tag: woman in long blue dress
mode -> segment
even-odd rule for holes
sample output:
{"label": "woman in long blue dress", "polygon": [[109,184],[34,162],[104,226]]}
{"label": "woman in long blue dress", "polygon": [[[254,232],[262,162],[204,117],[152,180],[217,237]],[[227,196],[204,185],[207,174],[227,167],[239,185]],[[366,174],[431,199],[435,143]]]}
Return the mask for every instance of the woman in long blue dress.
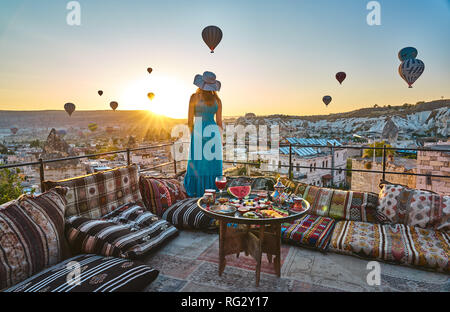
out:
{"label": "woman in long blue dress", "polygon": [[206,72],[202,75],[195,75],[194,84],[200,88],[191,97],[189,106],[188,123],[191,133],[191,140],[189,156],[186,175],[184,180],[184,184],[187,194],[191,197],[201,197],[206,189],[216,189],[215,182],[215,178],[222,175],[222,142],[221,138],[222,124],[222,103],[216,92],[220,90],[221,84],[216,78],[215,74],[211,72]]}

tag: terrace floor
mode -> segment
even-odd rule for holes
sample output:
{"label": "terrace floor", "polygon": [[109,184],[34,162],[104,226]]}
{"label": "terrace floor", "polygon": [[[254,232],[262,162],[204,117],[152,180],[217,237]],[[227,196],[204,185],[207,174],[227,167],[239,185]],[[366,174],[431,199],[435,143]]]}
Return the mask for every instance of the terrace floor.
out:
{"label": "terrace floor", "polygon": [[259,291],[271,292],[350,291],[450,291],[450,276],[445,274],[430,272],[404,266],[381,263],[381,286],[369,286],[366,281],[368,260],[332,253],[322,253],[318,251],[282,244],[281,255],[281,279],[276,276],[272,266],[264,256],[261,272],[260,286],[255,288],[255,274],[254,269],[256,262],[250,257],[246,257],[242,252],[239,258],[235,256],[227,256],[227,265],[222,277],[218,277],[218,234],[188,231],[180,231],[180,235],[175,238],[155,253],[142,260],[160,271],[158,278],[148,287],[146,291],[175,292],[196,291],[239,292],[244,291],[248,292]]}

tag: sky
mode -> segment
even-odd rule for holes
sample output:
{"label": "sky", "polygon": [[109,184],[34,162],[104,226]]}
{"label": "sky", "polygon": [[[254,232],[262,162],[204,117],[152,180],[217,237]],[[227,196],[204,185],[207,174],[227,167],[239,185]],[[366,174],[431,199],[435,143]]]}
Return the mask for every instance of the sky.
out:
{"label": "sky", "polygon": [[[178,118],[187,116],[189,97],[197,89],[193,84],[194,76],[207,70],[215,73],[222,84],[221,95],[224,116],[236,116],[251,112],[261,115],[274,114],[307,115],[338,113],[375,105],[400,105],[449,97],[450,75],[450,0],[380,0],[381,25],[368,26],[366,18],[369,13],[366,0],[224,0],[220,1],[174,0],[79,0],[81,8],[81,26],[69,26],[66,21],[68,0],[1,0],[0,5],[0,110],[33,110],[62,109],[66,102],[75,103],[78,110],[109,109],[109,101],[117,101],[121,110],[143,109]],[[418,56],[425,64],[425,71],[411,90],[398,74],[398,50],[408,46],[417,47]],[[201,37],[202,28],[214,24],[223,30],[223,39],[212,55]],[[334,78],[337,71],[346,71],[347,77],[341,86]],[[334,98],[327,108],[322,102],[324,94]],[[147,92],[155,92],[154,101],[147,99]],[[153,67],[152,75],[147,73],[147,67]],[[100,97],[96,92],[101,89],[105,93]]]}

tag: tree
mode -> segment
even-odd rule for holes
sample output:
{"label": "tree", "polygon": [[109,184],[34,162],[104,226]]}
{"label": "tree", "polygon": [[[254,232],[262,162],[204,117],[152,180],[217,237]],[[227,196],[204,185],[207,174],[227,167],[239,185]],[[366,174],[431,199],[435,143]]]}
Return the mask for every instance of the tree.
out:
{"label": "tree", "polygon": [[39,148],[41,147],[41,142],[37,139],[35,140],[30,143],[30,147]]}
{"label": "tree", "polygon": [[[389,144],[384,143],[386,142],[384,141],[380,141],[382,142],[375,142],[375,147],[377,148],[381,148],[386,144],[386,153],[386,157],[390,155],[394,155],[394,150],[387,148],[393,147]],[[374,150],[372,149],[364,149],[362,158],[369,158],[373,157],[373,154]],[[376,149],[375,156],[378,157],[382,157],[383,153],[383,150],[381,149]],[[373,147],[374,147],[374,145],[373,143],[368,146]]]}
{"label": "tree", "polygon": [[22,180],[17,173],[12,170],[6,169],[2,169],[0,172],[0,204],[2,204],[15,199],[19,197],[19,196],[23,194],[23,188],[21,184]]}

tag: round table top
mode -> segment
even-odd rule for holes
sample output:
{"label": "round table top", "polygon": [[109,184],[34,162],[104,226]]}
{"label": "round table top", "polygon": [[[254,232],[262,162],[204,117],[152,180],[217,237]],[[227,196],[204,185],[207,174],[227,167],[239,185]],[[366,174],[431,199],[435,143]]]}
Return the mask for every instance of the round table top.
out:
{"label": "round table top", "polygon": [[[288,216],[277,218],[249,218],[243,217],[241,213],[237,211],[232,215],[228,215],[212,211],[207,209],[207,205],[203,202],[203,198],[199,198],[197,204],[202,211],[209,216],[214,218],[218,220],[223,220],[231,223],[244,224],[250,224],[259,225],[283,223],[292,221],[301,218],[310,208],[310,203],[302,198],[302,205],[304,209],[301,211],[296,211],[289,209],[288,205],[283,205],[280,209],[290,214]],[[250,195],[249,198],[251,199],[258,196],[256,195]],[[232,198],[228,194],[222,197]],[[273,205],[277,208],[277,203]],[[219,195],[216,196],[219,197]]]}

